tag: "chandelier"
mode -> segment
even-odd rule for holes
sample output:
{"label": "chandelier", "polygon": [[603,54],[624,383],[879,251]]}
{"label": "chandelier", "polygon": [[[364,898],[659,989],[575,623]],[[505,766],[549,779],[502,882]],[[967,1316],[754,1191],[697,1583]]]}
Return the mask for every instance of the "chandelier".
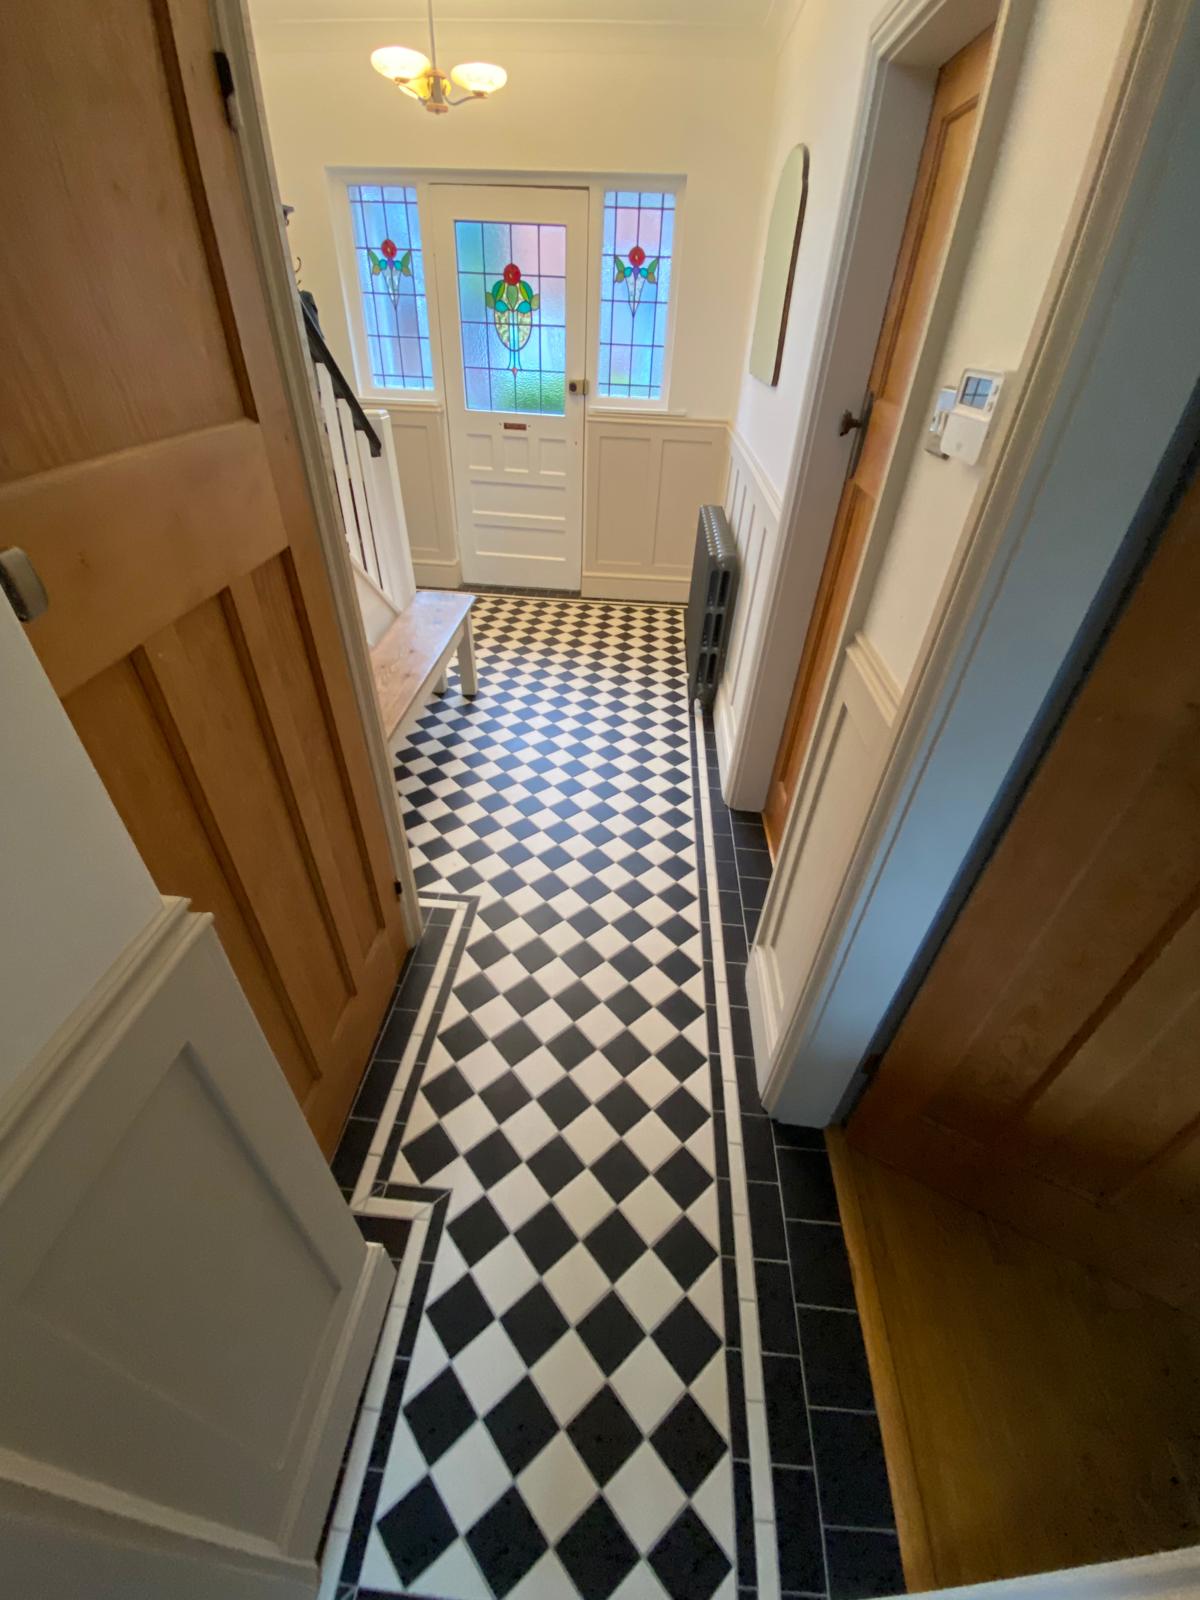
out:
{"label": "chandelier", "polygon": [[[437,67],[433,17],[433,0],[428,1],[429,56],[402,46],[385,46],[372,51],[371,65],[404,93],[421,102],[427,111],[440,115],[470,99],[485,99],[505,85],[508,73],[501,67],[487,62],[468,62],[454,66],[448,75]],[[464,91],[458,98],[451,98],[451,84]]]}

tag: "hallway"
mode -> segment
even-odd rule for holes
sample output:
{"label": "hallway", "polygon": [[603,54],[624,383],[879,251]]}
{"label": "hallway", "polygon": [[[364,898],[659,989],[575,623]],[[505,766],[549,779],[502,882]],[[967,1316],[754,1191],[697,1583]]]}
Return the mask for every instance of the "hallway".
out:
{"label": "hallway", "polygon": [[727,813],[708,756],[712,738],[688,707],[681,609],[491,595],[476,605],[479,697],[464,701],[454,678],[395,756],[428,930],[406,972],[333,1167],[367,1234],[386,1243],[402,1270],[328,1537],[323,1596],[635,1596],[876,1595],[902,1588],[882,1453],[821,1135],[771,1126],[754,1089],[743,964],[770,870],[757,820]]}

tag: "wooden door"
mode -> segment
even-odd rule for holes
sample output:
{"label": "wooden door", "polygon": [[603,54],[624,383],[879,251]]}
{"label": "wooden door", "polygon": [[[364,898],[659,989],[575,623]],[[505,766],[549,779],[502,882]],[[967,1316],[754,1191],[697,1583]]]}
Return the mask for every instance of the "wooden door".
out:
{"label": "wooden door", "polygon": [[0,547],[23,546],[47,586],[50,609],[28,629],[41,660],[161,890],[213,912],[225,949],[318,1139],[330,1149],[349,1105],[405,950],[384,825],[260,284],[231,132],[215,72],[206,0],[49,0],[13,13],[0,62],[0,189],[8,225],[0,258],[0,290],[8,330],[0,377]]}
{"label": "wooden door", "polygon": [[[588,191],[557,188],[432,185],[430,190],[450,443],[464,579],[468,582],[578,591],[582,571],[584,395],[567,387],[585,372]],[[517,304],[516,312],[502,305],[498,318],[488,303],[497,287]]]}
{"label": "wooden door", "polygon": [[1200,1312],[1200,656],[1196,648],[1196,598],[1200,591],[1200,486],[1192,485],[950,933],[847,1129],[853,1145],[1041,1241],[1195,1314]]}
{"label": "wooden door", "polygon": [[939,75],[895,271],[868,382],[870,409],[839,503],[763,812],[764,826],[772,853],[777,853],[864,548],[887,471],[972,150],[978,104],[985,84],[993,30],[987,29],[943,66]]}

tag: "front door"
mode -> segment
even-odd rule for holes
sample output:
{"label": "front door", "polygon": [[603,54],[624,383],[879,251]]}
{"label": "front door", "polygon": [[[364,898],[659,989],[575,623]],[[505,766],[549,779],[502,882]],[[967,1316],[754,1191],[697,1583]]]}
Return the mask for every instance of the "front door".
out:
{"label": "front door", "polygon": [[232,132],[212,59],[215,42],[207,0],[58,0],[20,8],[0,54],[0,203],[9,218],[0,267],[10,337],[0,371],[0,548],[24,547],[47,588],[50,607],[28,627],[31,642],[160,889],[212,914],[228,956],[311,1126],[327,1149],[335,1143],[396,979],[405,946],[384,821],[264,299]]}
{"label": "front door", "polygon": [[435,185],[432,190],[433,234],[455,496],[464,582],[578,592],[581,583],[586,275],[588,200],[586,190]]}

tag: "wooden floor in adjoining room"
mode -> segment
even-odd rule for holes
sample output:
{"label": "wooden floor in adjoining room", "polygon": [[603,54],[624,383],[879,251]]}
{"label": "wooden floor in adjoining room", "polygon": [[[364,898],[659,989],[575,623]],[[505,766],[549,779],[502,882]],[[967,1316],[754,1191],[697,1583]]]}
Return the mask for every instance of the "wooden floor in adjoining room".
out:
{"label": "wooden floor in adjoining room", "polygon": [[839,1132],[828,1137],[883,1431],[908,1588],[923,1589],[1009,1577],[1200,1543],[1200,1322],[1023,1237],[855,1150]]}

